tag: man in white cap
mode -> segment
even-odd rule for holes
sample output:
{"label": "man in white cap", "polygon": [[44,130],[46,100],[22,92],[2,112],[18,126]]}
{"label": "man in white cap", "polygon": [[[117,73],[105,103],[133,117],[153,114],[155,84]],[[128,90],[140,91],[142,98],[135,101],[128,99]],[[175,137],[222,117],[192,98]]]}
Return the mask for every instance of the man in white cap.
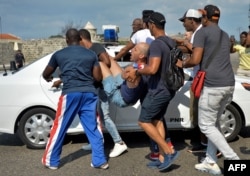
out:
{"label": "man in white cap", "polygon": [[[193,33],[191,38],[190,41],[186,40],[183,40],[182,44],[186,47],[189,53],[193,52],[192,51],[194,37],[196,33],[202,26],[201,22],[202,18],[202,16],[201,12],[195,9],[188,9],[190,10],[186,11],[182,18],[178,19],[182,22],[183,22],[183,25],[187,32],[188,31],[192,31]],[[197,126],[198,122],[198,98],[195,98],[191,90],[190,92],[190,117],[192,121],[194,126]],[[200,133],[200,145],[196,146],[189,150],[188,151],[192,153],[193,152],[201,151],[206,149],[207,144],[207,140],[206,136],[202,133]],[[192,77],[194,77],[199,69],[200,68],[199,65],[197,65],[193,67],[193,72]]]}
{"label": "man in white cap", "polygon": [[[229,145],[223,135],[218,128],[218,118],[220,118],[226,107],[232,100],[235,83],[234,73],[230,61],[230,46],[229,37],[227,33],[221,30],[218,24],[220,16],[220,12],[219,8],[213,5],[206,5],[203,10],[204,14],[203,19],[206,23],[206,27],[202,27],[196,34],[194,38],[192,53],[191,58],[182,61],[178,59],[177,66],[184,68],[191,67],[199,64],[202,71],[205,71],[206,75],[205,74],[204,85],[199,100],[198,116],[199,120],[198,121],[201,132],[205,134],[208,139],[206,157],[202,163],[195,165],[195,169],[212,174],[221,174],[220,168],[217,164],[218,159],[216,155],[218,149],[222,153],[225,158],[229,160],[239,160],[239,157]],[[205,64],[209,65],[205,68]]]}

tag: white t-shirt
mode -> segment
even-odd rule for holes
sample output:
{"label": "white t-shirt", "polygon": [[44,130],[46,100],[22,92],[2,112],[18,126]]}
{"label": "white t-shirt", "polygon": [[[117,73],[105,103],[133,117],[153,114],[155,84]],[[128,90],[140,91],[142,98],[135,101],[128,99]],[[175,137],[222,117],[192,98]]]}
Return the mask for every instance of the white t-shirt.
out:
{"label": "white t-shirt", "polygon": [[132,43],[137,44],[141,42],[145,42],[149,44],[154,40],[154,38],[151,34],[149,30],[150,29],[143,29],[136,32],[136,33],[132,35],[131,39]]}
{"label": "white t-shirt", "polygon": [[[193,67],[193,71],[192,76],[193,78],[199,70],[201,68],[199,67],[201,66],[197,65]],[[202,27],[202,24],[199,25],[199,26],[194,32],[191,37],[190,42],[191,43],[193,44],[194,37],[196,32]]]}

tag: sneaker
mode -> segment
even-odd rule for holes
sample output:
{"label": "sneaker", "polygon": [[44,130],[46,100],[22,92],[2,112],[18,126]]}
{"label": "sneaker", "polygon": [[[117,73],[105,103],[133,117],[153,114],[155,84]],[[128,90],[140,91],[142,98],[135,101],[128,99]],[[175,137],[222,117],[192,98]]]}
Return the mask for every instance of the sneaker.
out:
{"label": "sneaker", "polygon": [[107,162],[98,167],[95,167],[91,162],[91,167],[105,170],[109,168],[109,164]]}
{"label": "sneaker", "polygon": [[221,174],[221,170],[217,164],[215,163],[212,165],[208,163],[205,161],[201,162],[203,163],[197,164],[195,165],[195,169],[196,169],[203,172],[207,172],[214,175],[219,175]]}
{"label": "sneaker", "polygon": [[82,148],[84,150],[92,150],[92,147],[90,143],[86,145],[83,145]]}
{"label": "sneaker", "polygon": [[205,152],[207,148],[207,146],[205,145],[199,144],[198,146],[194,146],[193,148],[188,150],[188,152],[192,153],[199,152]]}
{"label": "sneaker", "polygon": [[123,142],[121,143],[115,143],[115,145],[113,149],[109,155],[109,157],[116,157],[120,155],[125,151],[127,150],[127,145]]}
{"label": "sneaker", "polygon": [[162,163],[161,163],[159,159],[157,159],[157,160],[149,162],[147,165],[147,167],[154,169],[158,168]]}
{"label": "sneaker", "polygon": [[149,154],[149,158],[152,160],[158,160],[159,158],[159,153],[152,152]]}
{"label": "sneaker", "polygon": [[53,170],[57,170],[59,168],[55,166],[44,166],[47,168]]}
{"label": "sneaker", "polygon": [[164,162],[158,167],[160,171],[162,171],[168,169],[172,164],[178,157],[179,156],[179,152],[177,151],[176,151],[172,154],[164,154]]}

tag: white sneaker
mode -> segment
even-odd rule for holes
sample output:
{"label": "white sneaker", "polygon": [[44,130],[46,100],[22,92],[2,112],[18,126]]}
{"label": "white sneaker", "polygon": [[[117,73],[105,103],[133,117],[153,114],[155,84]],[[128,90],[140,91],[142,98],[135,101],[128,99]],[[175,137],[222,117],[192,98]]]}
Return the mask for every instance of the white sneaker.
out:
{"label": "white sneaker", "polygon": [[57,170],[58,168],[59,167],[51,166],[44,166],[47,168],[53,170]]}
{"label": "white sneaker", "polygon": [[208,163],[204,160],[202,163],[198,164],[195,165],[195,169],[196,169],[203,172],[207,172],[214,175],[219,175],[221,174],[221,170],[219,166],[215,163],[212,165]]}
{"label": "white sneaker", "polygon": [[104,163],[104,164],[98,167],[94,167],[94,166],[91,162],[91,167],[96,168],[102,169],[105,170],[109,168],[109,164],[108,163]]}
{"label": "white sneaker", "polygon": [[84,150],[92,150],[92,147],[90,143],[89,144],[83,145],[82,148]]}
{"label": "white sneaker", "polygon": [[115,143],[115,145],[113,149],[109,155],[109,157],[116,157],[123,153],[123,152],[127,150],[127,145],[123,142],[121,143]]}

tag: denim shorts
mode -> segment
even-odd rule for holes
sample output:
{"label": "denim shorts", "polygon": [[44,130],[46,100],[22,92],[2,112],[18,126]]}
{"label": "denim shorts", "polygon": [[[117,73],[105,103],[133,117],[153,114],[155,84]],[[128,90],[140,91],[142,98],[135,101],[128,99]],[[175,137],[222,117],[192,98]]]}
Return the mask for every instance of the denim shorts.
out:
{"label": "denim shorts", "polygon": [[162,120],[163,117],[164,119],[164,114],[165,114],[170,101],[174,96],[175,95],[170,95],[162,94],[152,95],[149,93],[148,93],[143,101],[142,105],[141,106],[141,112],[139,117],[139,121],[142,122],[149,123],[153,121],[154,120]]}
{"label": "denim shorts", "polygon": [[102,81],[104,89],[110,101],[116,105],[120,107],[124,107],[128,106],[127,103],[125,103],[122,96],[121,97],[120,86],[122,84],[124,80],[122,79],[121,74],[117,74],[119,75],[115,76],[116,77],[110,76],[106,78]]}

